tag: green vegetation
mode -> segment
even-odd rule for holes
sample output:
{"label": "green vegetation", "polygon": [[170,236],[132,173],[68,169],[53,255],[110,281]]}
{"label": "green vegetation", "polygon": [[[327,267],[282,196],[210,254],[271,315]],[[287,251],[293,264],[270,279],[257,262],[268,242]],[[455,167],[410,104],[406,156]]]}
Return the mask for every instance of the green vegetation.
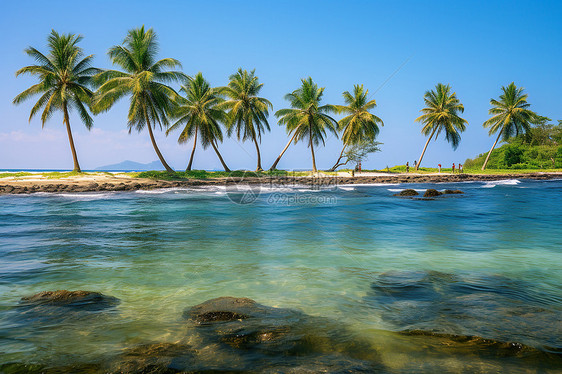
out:
{"label": "green vegetation", "polygon": [[8,173],[10,172],[4,173],[0,173],[0,178],[15,177],[33,177],[33,176],[51,179],[58,179],[70,177],[74,176],[87,175],[91,175],[91,173],[86,173],[75,171],[69,172],[50,172],[38,173],[22,172]]}
{"label": "green vegetation", "polygon": [[532,145],[524,143],[520,140],[516,140],[509,144],[506,144],[499,148],[494,150],[486,156],[485,154],[480,154],[476,159],[467,159],[464,165],[466,170],[482,167],[487,159],[489,168],[494,169],[508,169],[512,170],[531,169],[535,170],[540,169],[549,169],[562,168],[562,145]]}
{"label": "green vegetation", "polygon": [[489,167],[493,169],[522,170],[526,169],[536,171],[540,169],[544,170],[562,168],[562,121],[558,121],[558,125],[549,124],[549,119],[545,117],[538,117],[535,121],[539,124],[535,127],[530,127],[525,131],[519,131],[518,135],[505,139],[508,143],[497,149],[492,149],[485,158],[483,153],[476,158],[466,160],[464,165],[466,169],[482,168],[487,163]]}
{"label": "green vegetation", "polygon": [[158,48],[155,32],[151,29],[145,30],[143,27],[129,31],[122,45],[114,46],[109,49],[108,54],[113,63],[121,67],[124,71],[108,70],[104,71],[96,76],[96,81],[101,84],[96,95],[94,103],[94,111],[100,112],[109,110],[118,100],[127,95],[131,96],[128,118],[129,133],[134,127],[139,133],[146,127],[156,154],[167,171],[172,172],[173,170],[166,162],[157,145],[153,134],[152,127],[169,126],[168,118],[178,95],[167,83],[185,80],[186,76],[182,72],[166,70],[182,66],[180,62],[170,57],[155,61]]}
{"label": "green vegetation", "polygon": [[191,137],[195,138],[189,162],[186,171],[190,171],[192,167],[195,152],[199,135],[204,149],[211,145],[217,155],[225,170],[230,171],[218,149],[217,141],[223,141],[223,135],[220,124],[221,121],[225,121],[227,116],[225,112],[218,107],[224,100],[217,95],[218,90],[211,88],[209,83],[204,79],[202,73],[198,73],[197,75],[181,88],[180,93],[184,93],[186,97],[177,97],[177,104],[174,110],[174,116],[177,120],[166,132],[167,136],[172,131],[178,129],[183,125],[185,125],[178,139],[179,144],[186,143]]}
{"label": "green vegetation", "polygon": [[17,177],[31,176],[35,174],[27,172],[26,172],[7,172],[3,173],[0,173],[0,178]]}
{"label": "green vegetation", "polygon": [[[500,96],[499,100],[491,99],[490,103],[492,106],[488,113],[493,116],[482,124],[486,128],[490,128],[489,135],[499,133],[483,164],[481,169],[485,170],[492,153],[502,135],[505,142],[511,137],[519,136],[521,134],[527,135],[530,132],[532,124],[538,123],[540,117],[535,113],[528,109],[530,105],[527,101],[528,94],[523,94],[523,88],[517,88],[513,82],[506,87],[502,87],[503,94]],[[506,165],[510,166],[515,163],[520,163],[511,161],[518,161],[520,152],[514,148],[505,150],[506,154]]]}
{"label": "green vegetation", "polygon": [[255,75],[255,70],[249,72],[240,68],[237,72],[229,77],[229,82],[227,86],[221,88],[221,92],[227,99],[220,107],[228,110],[228,120],[226,124],[228,129],[228,135],[231,136],[235,131],[238,140],[250,140],[255,144],[257,155],[257,166],[256,171],[262,171],[261,160],[261,155],[258,143],[261,139],[262,132],[271,131],[267,118],[269,114],[269,109],[273,109],[273,105],[267,99],[257,96],[263,86]]}
{"label": "green vegetation", "polygon": [[[364,89],[363,85],[355,84],[353,94],[347,91],[343,93],[344,100],[347,105],[340,105],[336,106],[337,113],[348,114],[338,122],[339,129],[342,133],[343,148],[338,159],[330,171],[334,171],[339,167],[351,162],[359,163],[370,153],[380,151],[379,144],[374,141],[380,130],[378,125],[384,126],[383,122],[380,118],[369,112],[377,105],[375,100],[368,100],[368,90]],[[344,163],[341,159],[345,159]]]}
{"label": "green vegetation", "polygon": [[320,105],[325,87],[318,88],[317,84],[310,78],[301,80],[302,84],[300,88],[285,96],[285,99],[290,102],[291,108],[278,110],[275,114],[279,119],[279,124],[285,125],[288,133],[293,135],[291,139],[273,164],[271,170],[275,169],[279,161],[291,143],[306,139],[311,152],[312,160],[312,171],[317,173],[314,150],[314,145],[324,144],[324,139],[327,130],[337,136],[338,126],[337,121],[328,115],[328,113],[336,112],[336,107],[330,104]]}
{"label": "green vegetation", "polygon": [[89,88],[92,84],[92,76],[100,71],[90,66],[94,55],[89,55],[82,59],[83,51],[77,44],[83,37],[72,34],[59,34],[53,30],[48,38],[48,55],[43,54],[33,47],[29,47],[25,51],[38,64],[24,67],[16,72],[16,76],[27,74],[39,77],[39,82],[21,93],[14,98],[13,103],[18,104],[36,95],[41,95],[31,110],[29,121],[42,109],[41,121],[43,127],[54,111],[59,110],[63,113],[63,122],[66,127],[74,164],[74,171],[81,172],[74,143],[70,124],[69,109],[75,109],[89,131],[93,125],[93,120],[85,107],[90,106],[93,93]]}
{"label": "green vegetation", "polygon": [[441,132],[445,132],[445,137],[447,141],[451,143],[455,150],[460,142],[460,133],[464,131],[468,122],[458,115],[464,112],[464,107],[457,97],[455,92],[451,92],[451,86],[438,83],[435,90],[427,91],[424,96],[424,101],[427,106],[420,111],[424,114],[414,121],[424,124],[422,131],[424,135],[429,137],[424,147],[419,160],[416,166],[416,170],[419,170],[424,154],[430,141],[434,135],[436,140]]}

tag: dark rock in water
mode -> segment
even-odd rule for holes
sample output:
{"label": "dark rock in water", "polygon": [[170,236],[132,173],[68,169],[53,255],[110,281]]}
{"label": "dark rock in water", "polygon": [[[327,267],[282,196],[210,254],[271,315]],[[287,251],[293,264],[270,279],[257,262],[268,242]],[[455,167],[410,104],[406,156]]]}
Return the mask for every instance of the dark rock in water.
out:
{"label": "dark rock in water", "polygon": [[442,193],[438,191],[435,189],[427,189],[424,194],[423,197],[427,198],[428,197],[436,197],[441,195]]}
{"label": "dark rock in water", "polygon": [[239,320],[248,318],[253,315],[256,315],[265,310],[265,307],[258,304],[253,300],[246,298],[222,297],[220,298],[212,299],[191,308],[184,313],[184,317],[191,319],[194,323],[202,324],[216,322],[222,322]]}
{"label": "dark rock in water", "polygon": [[[201,351],[208,347],[213,347],[220,352],[237,357],[240,370],[274,370],[269,372],[309,372],[304,367],[313,367],[312,372],[321,372],[332,366],[342,368],[331,372],[362,372],[352,370],[355,366],[371,372],[376,368],[380,368],[378,353],[369,342],[356,336],[345,328],[333,321],[324,318],[310,316],[297,310],[268,307],[246,298],[222,297],[208,301],[185,310],[184,316],[190,323],[201,345],[193,347]],[[276,367],[291,368],[275,371]]]}
{"label": "dark rock in water", "polygon": [[69,366],[63,366],[49,367],[44,365],[19,363],[8,363],[4,364],[0,364],[0,374],[61,374],[74,373],[79,374],[95,374],[104,373],[101,369],[101,365],[95,364],[77,364]]}
{"label": "dark rock in water", "polygon": [[400,334],[409,336],[416,340],[419,336],[421,342],[433,348],[436,347],[444,353],[451,355],[453,354],[476,355],[482,358],[502,358],[511,357],[516,358],[527,364],[531,361],[533,367],[538,368],[560,367],[562,364],[562,355],[558,352],[550,352],[547,350],[542,350],[516,342],[507,342],[484,338],[479,336],[438,333],[430,331],[418,330],[408,330],[406,331],[401,331]]}
{"label": "dark rock in water", "polygon": [[88,310],[92,311],[109,308],[119,304],[119,299],[111,296],[107,296],[97,292],[85,291],[75,291],[59,290],[57,291],[44,291],[29,297],[23,297],[20,302],[20,306],[34,307],[39,306],[50,306],[67,307],[75,309]]}
{"label": "dark rock in water", "polygon": [[165,343],[159,343],[155,344],[148,344],[139,346],[126,350],[114,360],[109,371],[111,373],[138,373],[163,374],[184,372],[190,370],[194,367],[195,353],[191,347],[183,344]]}
{"label": "dark rock in water", "polygon": [[419,193],[413,189],[406,189],[394,195],[395,196],[415,196],[419,195]]}
{"label": "dark rock in water", "polygon": [[517,341],[534,346],[537,342],[544,346],[562,348],[561,333],[553,333],[556,329],[560,332],[562,316],[561,301],[559,297],[534,290],[530,284],[498,275],[478,275],[464,276],[432,271],[426,272],[389,272],[380,274],[372,284],[370,291],[364,300],[370,306],[380,311],[382,318],[395,326],[396,330],[412,329],[447,334],[479,336],[500,341]]}
{"label": "dark rock in water", "polygon": [[453,190],[447,189],[443,191],[443,194],[464,194],[464,192],[460,190]]}

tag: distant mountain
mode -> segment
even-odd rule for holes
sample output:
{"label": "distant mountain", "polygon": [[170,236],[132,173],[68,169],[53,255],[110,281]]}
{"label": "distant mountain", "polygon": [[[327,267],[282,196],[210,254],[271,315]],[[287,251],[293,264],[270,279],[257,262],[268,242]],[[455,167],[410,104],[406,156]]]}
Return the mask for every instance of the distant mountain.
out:
{"label": "distant mountain", "polygon": [[164,170],[163,164],[159,161],[154,161],[150,163],[144,164],[128,160],[115,164],[103,166],[99,167],[93,170],[106,171],[137,171],[158,170]]}

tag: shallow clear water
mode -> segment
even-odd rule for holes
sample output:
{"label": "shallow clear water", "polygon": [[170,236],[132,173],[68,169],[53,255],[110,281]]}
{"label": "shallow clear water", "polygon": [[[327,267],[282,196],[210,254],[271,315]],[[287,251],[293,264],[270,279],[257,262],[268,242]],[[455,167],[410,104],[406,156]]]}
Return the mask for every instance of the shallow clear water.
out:
{"label": "shallow clear water", "polygon": [[[0,362],[86,362],[140,343],[182,340],[184,332],[183,309],[218,296],[248,297],[268,306],[298,309],[310,315],[330,318],[354,331],[353,339],[359,336],[372,342],[380,355],[381,363],[391,372],[448,370],[452,372],[493,371],[508,367],[515,371],[532,372],[539,368],[556,372],[556,360],[562,350],[562,237],[561,233],[562,181],[511,181],[426,185],[380,185],[342,186],[318,191],[300,187],[264,189],[252,204],[235,204],[228,198],[234,195],[220,187],[110,193],[0,195]],[[42,291],[60,289],[97,291],[119,298],[122,302],[113,310],[63,321],[51,318],[26,318],[17,307],[20,298]],[[432,337],[397,334],[405,329],[478,336],[503,342],[517,342],[555,355],[548,365],[515,357],[499,357],[458,349],[447,349],[446,344]],[[422,201],[391,196],[405,187],[423,190],[427,187],[461,189],[466,193]]]}

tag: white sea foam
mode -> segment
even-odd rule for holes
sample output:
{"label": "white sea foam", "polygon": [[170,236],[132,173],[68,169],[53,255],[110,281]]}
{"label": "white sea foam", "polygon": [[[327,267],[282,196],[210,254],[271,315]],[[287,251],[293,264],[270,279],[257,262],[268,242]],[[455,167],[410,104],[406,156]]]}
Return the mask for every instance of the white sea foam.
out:
{"label": "white sea foam", "polygon": [[397,186],[403,184],[401,183],[364,183],[360,184],[342,184],[338,185],[338,188],[347,187],[373,187],[392,186]]}
{"label": "white sea foam", "polygon": [[150,190],[137,190],[134,192],[141,194],[159,194],[172,193],[186,191],[190,191],[193,189],[185,188],[179,188],[175,187],[173,188],[162,188]]}
{"label": "white sea foam", "polygon": [[508,186],[513,185],[517,185],[521,183],[519,180],[515,179],[506,179],[508,180],[504,180],[490,181],[485,183],[482,187],[483,188],[492,188],[498,185],[504,185]]}
{"label": "white sea foam", "polygon": [[114,193],[116,192],[101,192],[97,193],[53,193],[52,196],[60,197],[68,199],[77,200],[87,200],[85,201],[94,200],[105,199],[111,197],[116,194]]}
{"label": "white sea foam", "polygon": [[[404,190],[405,189],[401,189],[389,188],[391,189],[386,189],[390,192],[400,192]],[[418,192],[424,192],[427,190],[425,189],[412,189]]]}

